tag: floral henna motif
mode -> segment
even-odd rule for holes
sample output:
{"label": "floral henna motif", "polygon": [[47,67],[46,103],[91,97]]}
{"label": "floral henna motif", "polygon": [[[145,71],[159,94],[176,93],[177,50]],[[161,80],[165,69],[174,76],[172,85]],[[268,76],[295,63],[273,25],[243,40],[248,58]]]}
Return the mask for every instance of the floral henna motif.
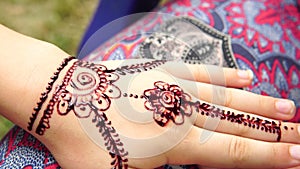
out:
{"label": "floral henna motif", "polygon": [[[56,87],[52,96],[36,128],[36,133],[40,135],[44,134],[46,130],[50,128],[50,120],[54,110],[56,110],[60,116],[66,115],[70,112],[72,112],[79,118],[86,118],[93,117],[92,121],[99,130],[99,132],[104,139],[106,148],[110,153],[111,157],[115,160],[110,164],[115,168],[127,168],[127,159],[125,158],[128,154],[128,152],[124,150],[123,145],[116,130],[112,126],[105,113],[111,106],[111,99],[117,99],[121,97],[121,91],[114,83],[119,79],[119,75],[124,75],[137,73],[153,69],[165,63],[166,61],[155,60],[147,62],[124,66],[123,66],[114,70],[107,69],[104,65],[90,63],[82,61],[77,61],[70,67],[65,76],[62,83]],[[66,59],[54,74],[46,89],[47,91],[43,93],[30,119],[28,129],[32,131],[33,124],[36,119],[37,115],[51,90],[54,83],[58,77],[59,72],[66,66],[69,59]]]}
{"label": "floral henna motif", "polygon": [[[281,137],[281,122],[270,121],[261,119],[257,117],[251,117],[250,115],[238,114],[231,111],[226,111],[216,107],[210,104],[198,101],[194,102],[191,101],[191,96],[183,91],[179,86],[159,81],[154,83],[154,88],[145,90],[142,98],[146,99],[145,104],[145,108],[153,113],[153,117],[157,124],[163,127],[167,125],[170,120],[176,125],[180,125],[184,123],[184,117],[187,116],[187,117],[191,116],[193,112],[199,113],[200,115],[207,116],[213,118],[218,118],[221,120],[226,120],[232,123],[236,123],[263,131],[271,133],[277,134],[277,141],[280,141]],[[284,126],[284,129],[287,130],[287,126]],[[293,130],[293,128],[290,129]]]}
{"label": "floral henna motif", "polygon": [[62,84],[57,87],[45,110],[43,115],[36,129],[36,134],[43,135],[46,129],[50,128],[50,123],[49,121],[55,108],[59,115],[66,115],[72,111],[78,118],[84,118],[93,117],[92,123],[95,123],[105,141],[105,145],[111,156],[114,160],[111,164],[115,169],[127,168],[127,159],[123,157],[128,156],[128,152],[124,150],[123,145],[115,129],[111,126],[111,122],[106,118],[105,111],[109,109],[111,104],[111,99],[119,98],[121,95],[120,89],[113,83],[118,80],[119,76],[115,74],[113,70],[109,70],[103,65],[95,64],[82,61],[76,61],[68,71],[63,80]]}
{"label": "floral henna motif", "polygon": [[[119,75],[133,74],[153,69],[165,63],[167,61],[159,60],[155,60],[147,62],[123,66],[114,70],[109,70],[103,65],[96,64],[80,61],[75,62],[73,66],[70,68],[65,77],[62,84],[57,87],[44,113],[36,130],[37,134],[43,135],[44,131],[50,127],[49,121],[55,106],[60,115],[67,115],[72,109],[77,117],[84,118],[89,117],[92,112],[106,111],[110,107],[111,99],[116,99],[120,97],[121,93],[118,87],[112,84],[119,79]],[[28,129],[31,130],[37,113],[41,108],[42,105],[47,98],[43,92],[41,98],[41,102],[38,103],[38,107],[33,109],[35,110],[29,123]],[[48,85],[46,95],[50,92],[51,86]],[[65,65],[64,63],[57,71],[61,71]],[[55,73],[55,81],[59,73]],[[50,81],[49,85],[53,85],[54,81]]]}
{"label": "floral henna motif", "polygon": [[159,81],[154,83],[155,88],[153,89],[149,89],[144,91],[144,96],[146,99],[145,105],[146,109],[152,111],[154,120],[161,126],[165,126],[170,120],[177,125],[183,124],[184,122],[184,117],[187,116],[191,116],[193,110],[190,103],[191,97],[187,94],[183,92],[183,91],[179,86],[175,85],[170,85],[164,82]]}
{"label": "floral henna motif", "polygon": [[110,70],[108,70],[105,66],[101,65],[96,65],[85,62],[78,62],[77,65],[78,67],[73,74],[73,75],[65,89],[61,91],[58,102],[57,106],[57,110],[60,115],[65,115],[71,110],[73,110],[76,116],[80,118],[85,118],[90,117],[91,113],[100,114],[110,108],[111,100],[112,99],[120,98],[121,94],[120,89],[116,86],[113,83],[119,79],[119,76],[115,74]]}

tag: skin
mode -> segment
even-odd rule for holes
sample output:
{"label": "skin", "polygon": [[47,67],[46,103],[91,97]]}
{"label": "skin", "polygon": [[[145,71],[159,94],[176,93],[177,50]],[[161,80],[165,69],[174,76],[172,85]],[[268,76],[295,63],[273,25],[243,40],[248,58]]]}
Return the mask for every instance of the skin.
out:
{"label": "skin", "polygon": [[[16,124],[28,131],[45,144],[63,168],[110,168],[111,157],[106,151],[94,143],[82,129],[80,122],[74,113],[69,113],[64,116],[60,116],[55,109],[50,122],[51,127],[41,136],[32,131],[27,130],[28,121],[41,93],[44,92],[50,77],[62,61],[68,54],[51,44],[22,35],[0,25],[0,44],[1,58],[0,67],[1,75],[0,90],[0,106],[1,114]],[[136,158],[129,157],[128,162],[129,168],[153,168],[165,164],[196,164],[213,167],[238,168],[286,168],[300,166],[300,159],[292,158],[290,148],[299,144],[300,138],[298,131],[298,124],[281,122],[283,126],[293,127],[293,130],[282,130],[282,141],[278,143],[274,134],[266,134],[260,130],[256,130],[226,122],[221,122],[213,129],[206,125],[202,115],[197,114],[190,129],[179,143],[167,151],[150,157]],[[167,63],[160,67],[146,72],[142,72],[138,79],[133,75],[127,75],[133,78],[130,88],[119,88],[129,93],[143,93],[144,90],[153,88],[153,83],[159,80],[178,85],[191,96],[193,101],[204,101],[220,105],[225,109],[244,114],[248,113],[278,120],[289,120],[295,115],[295,107],[292,101],[258,95],[230,87],[240,88],[245,87],[251,83],[251,74],[246,77],[241,78],[239,71],[234,69],[174,63]],[[164,128],[159,126],[154,122],[145,127],[128,121],[119,115],[119,109],[112,106],[105,112],[118,132],[137,137],[147,137],[169,129],[173,125],[171,124]],[[117,69],[122,61],[108,61],[99,63],[110,69]],[[62,70],[54,87],[60,84],[70,66],[77,60],[73,60]],[[214,131],[208,141],[200,144],[199,140],[205,129]],[[284,109],[281,114],[278,109],[278,101],[287,101],[291,109]],[[144,100],[134,100],[133,103],[139,107],[144,107]],[[126,77],[116,81],[116,86],[126,83]],[[143,62],[132,60],[122,64],[133,64]],[[221,98],[216,97],[216,92],[225,94]],[[41,112],[45,109],[48,101],[45,102]],[[161,140],[155,148],[159,149],[159,143],[167,140]],[[222,79],[215,79],[212,77],[225,77]],[[152,145],[157,143],[148,143],[144,146]],[[53,94],[52,90],[49,95]]]}

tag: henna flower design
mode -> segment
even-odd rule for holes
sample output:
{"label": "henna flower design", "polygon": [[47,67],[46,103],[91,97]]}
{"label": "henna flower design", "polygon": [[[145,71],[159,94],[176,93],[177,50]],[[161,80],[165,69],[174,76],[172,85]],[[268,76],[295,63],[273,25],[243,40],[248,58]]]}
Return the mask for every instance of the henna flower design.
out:
{"label": "henna flower design", "polygon": [[88,64],[82,65],[79,64],[77,69],[74,72],[69,84],[66,89],[61,91],[59,100],[57,105],[57,109],[59,114],[63,115],[67,114],[71,110],[73,110],[76,116],[80,118],[85,118],[90,117],[92,112],[98,114],[109,109],[111,103],[111,99],[120,97],[120,89],[113,84],[119,77],[113,73],[108,70],[105,66],[101,65]]}
{"label": "henna flower design", "polygon": [[[132,74],[154,68],[166,62],[164,61],[157,61],[142,63],[135,65],[126,65],[116,70],[111,69],[107,69],[104,65],[91,63],[83,61],[76,61],[68,70],[61,84],[56,86],[53,93],[36,129],[36,133],[40,135],[44,135],[45,131],[50,128],[50,120],[55,109],[59,115],[64,116],[71,112],[72,112],[79,118],[92,118],[92,123],[94,123],[96,128],[98,128],[99,134],[104,138],[104,145],[113,160],[111,164],[114,169],[128,168],[127,161],[129,160],[125,157],[129,154],[124,148],[121,140],[117,132],[112,125],[110,120],[106,117],[106,111],[110,108],[112,100],[120,98],[121,92],[119,88],[114,84],[119,79],[120,75]],[[57,70],[51,78],[53,80],[47,84],[47,91],[41,94],[40,100],[35,108],[29,123],[28,129],[31,130],[38,113],[41,109],[42,105],[47,99],[47,95],[50,91],[55,81],[58,77],[59,72],[64,68],[69,60],[68,58]],[[168,100],[165,100],[165,106],[167,107]],[[168,99],[166,96],[164,99]]]}
{"label": "henna flower design", "polygon": [[144,96],[146,99],[145,104],[145,108],[153,112],[153,117],[156,122],[162,127],[167,125],[167,124],[170,120],[177,125],[179,125],[184,123],[184,116],[191,116],[192,112],[192,108],[190,104],[189,105],[191,98],[187,93],[184,93],[182,89],[177,85],[171,85],[167,83],[160,81],[154,83],[155,88],[146,90],[144,92]]}
{"label": "henna flower design", "polygon": [[111,99],[119,98],[121,94],[120,89],[113,83],[118,80],[119,76],[115,74],[113,70],[109,70],[103,65],[96,65],[91,63],[83,62],[77,62],[76,69],[71,70],[72,74],[67,82],[57,91],[57,95],[53,96],[58,98],[56,106],[57,110],[60,115],[66,115],[72,110],[78,118],[87,118],[91,117],[93,118],[92,122],[96,125],[104,139],[106,148],[109,152],[114,161],[110,163],[115,169],[127,168],[127,159],[124,157],[128,155],[128,152],[123,148],[123,144],[119,138],[120,137],[112,125],[111,127],[111,122],[106,116],[105,111],[109,109],[111,104]]}

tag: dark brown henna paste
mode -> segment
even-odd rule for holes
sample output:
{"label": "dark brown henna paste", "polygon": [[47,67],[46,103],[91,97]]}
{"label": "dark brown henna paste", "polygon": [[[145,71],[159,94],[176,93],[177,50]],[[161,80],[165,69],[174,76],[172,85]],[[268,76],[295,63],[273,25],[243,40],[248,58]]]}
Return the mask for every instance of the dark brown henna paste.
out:
{"label": "dark brown henna paste", "polygon": [[[65,76],[61,85],[57,86],[55,91],[52,96],[44,112],[36,129],[36,133],[40,135],[43,135],[45,131],[45,130],[50,128],[50,121],[49,121],[52,115],[54,110],[54,106],[56,105],[59,100],[59,97],[62,92],[63,91],[65,90],[71,78],[74,71],[77,66],[76,62],[75,62],[68,71]],[[69,107],[68,112],[72,109],[70,108]]]}
{"label": "dark brown henna paste", "polygon": [[118,137],[116,130],[111,126],[111,122],[107,118],[104,112],[110,108],[111,99],[119,98],[121,95],[119,88],[114,85],[114,82],[118,80],[119,76],[115,74],[113,70],[108,70],[105,66],[81,61],[76,61],[66,74],[61,85],[58,85],[47,106],[36,130],[36,134],[43,135],[46,130],[50,128],[50,119],[55,109],[59,115],[66,115],[72,111],[77,117],[82,118],[95,117],[92,121],[99,129],[100,134],[102,135],[106,143],[105,145],[111,156],[114,159],[112,163],[113,168],[127,168],[127,159],[123,157],[127,156],[128,152],[123,149],[123,144]]}
{"label": "dark brown henna paste", "polygon": [[143,98],[145,97],[142,95],[138,96],[140,95],[129,93],[131,94],[123,93],[123,97],[128,97],[136,99]]}
{"label": "dark brown henna paste", "polygon": [[51,79],[46,88],[46,91],[42,93],[41,92],[41,96],[39,102],[38,102],[36,107],[35,107],[31,117],[30,116],[30,121],[29,121],[27,129],[30,131],[31,131],[34,123],[36,119],[39,112],[40,111],[43,104],[46,100],[48,96],[48,95],[52,89],[53,84],[54,84],[58,77],[60,73],[68,63],[70,61],[76,58],[74,57],[67,57],[69,58],[65,58],[59,67],[58,67],[56,72],[54,72],[54,75],[49,79]]}
{"label": "dark brown henna paste", "polygon": [[[109,109],[111,104],[111,99],[116,99],[121,97],[121,90],[113,84],[119,79],[119,75],[133,74],[153,69],[165,63],[166,61],[155,60],[155,61],[148,62],[124,66],[115,70],[109,70],[104,65],[96,64],[80,61],[75,62],[67,72],[61,84],[57,86],[44,112],[36,129],[36,133],[40,135],[44,134],[46,130],[50,128],[50,120],[54,110],[56,110],[60,116],[66,115],[71,111],[79,118],[84,118],[93,117],[92,123],[93,121],[104,139],[106,148],[110,153],[111,157],[114,159],[112,163],[113,168],[127,168],[127,159],[125,158],[128,154],[128,152],[124,150],[123,145],[115,129],[111,126],[111,122],[107,118],[105,111]],[[40,103],[38,101],[38,108],[34,109],[39,111],[47,98],[42,94]],[[49,83],[46,93],[47,96],[51,90],[53,83],[57,79],[58,73],[55,73],[54,81]],[[139,99],[138,95],[129,94],[128,97]],[[31,120],[32,121],[36,120],[37,113],[33,113]],[[58,69],[59,72],[65,67],[64,63]],[[32,129],[33,122],[30,122],[30,129]],[[126,92],[122,96],[127,97]],[[144,96],[140,96],[140,98],[144,98]]]}
{"label": "dark brown henna paste", "polygon": [[99,131],[104,139],[105,140],[106,150],[109,151],[110,156],[114,159],[111,163],[112,167],[118,169],[123,167],[126,168],[129,166],[125,163],[127,163],[128,159],[122,157],[124,157],[128,155],[128,153],[123,147],[122,148],[123,144],[119,138],[119,136],[114,128],[114,127],[111,126],[111,121],[108,120],[105,114],[106,113],[104,113],[100,115],[98,114],[97,113],[92,121],[92,122],[96,124],[96,127],[100,128],[99,129]]}
{"label": "dark brown henna paste", "polygon": [[130,74],[139,73],[143,71],[147,71],[158,67],[161,65],[165,64],[168,61],[164,60],[154,60],[149,62],[141,63],[130,65],[121,66],[121,67],[116,69],[115,72],[119,74],[119,75],[123,75]]}
{"label": "dark brown henna paste", "polygon": [[193,110],[192,109],[190,102],[191,98],[188,94],[184,93],[182,89],[179,86],[175,85],[170,85],[164,82],[159,81],[154,84],[155,88],[153,89],[149,89],[144,91],[144,96],[146,99],[145,105],[146,109],[152,111],[154,120],[161,126],[165,126],[170,120],[174,123],[178,125],[183,124],[184,122],[184,118],[185,116],[189,116],[191,115]]}
{"label": "dark brown henna paste", "polygon": [[[179,86],[175,85],[171,85],[164,82],[159,81],[154,83],[154,89],[149,89],[144,91],[145,104],[145,108],[153,112],[153,117],[156,122],[161,126],[165,126],[170,120],[177,125],[184,123],[184,116],[191,116],[194,111],[202,115],[229,121],[233,123],[236,123],[253,128],[259,129],[266,132],[271,133],[277,134],[277,141],[280,141],[281,137],[281,121],[270,121],[261,119],[257,117],[251,117],[250,115],[238,114],[231,111],[226,111],[207,103],[201,103],[200,101],[192,102],[191,100],[191,96],[184,92]],[[287,130],[287,126],[283,127]]]}

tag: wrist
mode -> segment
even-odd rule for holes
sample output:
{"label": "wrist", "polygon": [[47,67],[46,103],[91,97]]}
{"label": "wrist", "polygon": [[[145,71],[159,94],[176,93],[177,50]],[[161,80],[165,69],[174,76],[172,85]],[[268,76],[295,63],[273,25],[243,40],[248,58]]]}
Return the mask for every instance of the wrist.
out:
{"label": "wrist", "polygon": [[[60,124],[55,115],[52,110],[49,114],[49,108],[54,109],[53,100],[56,99],[56,91],[62,84],[65,79],[66,74],[68,73],[76,59],[68,56],[63,58],[58,59],[61,63],[56,65],[54,69],[53,65],[49,66],[52,67],[48,69],[46,65],[42,66],[39,65],[40,69],[32,78],[29,83],[29,88],[25,91],[29,91],[27,98],[34,98],[26,100],[22,103],[22,111],[25,107],[28,108],[27,115],[28,115],[26,124],[26,129],[33,133],[35,135],[43,135],[45,130],[50,127],[49,119],[44,117],[54,116],[53,121],[54,126],[59,126]],[[41,83],[41,85],[37,85],[38,87],[30,91],[30,87],[37,83]],[[35,76],[35,75],[41,73],[41,76]],[[43,77],[42,80],[39,77]],[[46,124],[45,121],[49,121]]]}
{"label": "wrist", "polygon": [[[11,49],[6,50],[2,56],[5,56],[0,63],[1,79],[3,79],[0,83],[0,104],[1,114],[14,123],[25,129],[26,129],[29,118],[36,103],[42,92],[44,92],[46,86],[57,67],[64,58],[70,56],[57,47],[49,43],[29,38],[23,35],[18,34],[16,38],[17,38],[24,44],[25,48],[16,46],[15,52]],[[19,41],[15,43],[20,43]]]}

